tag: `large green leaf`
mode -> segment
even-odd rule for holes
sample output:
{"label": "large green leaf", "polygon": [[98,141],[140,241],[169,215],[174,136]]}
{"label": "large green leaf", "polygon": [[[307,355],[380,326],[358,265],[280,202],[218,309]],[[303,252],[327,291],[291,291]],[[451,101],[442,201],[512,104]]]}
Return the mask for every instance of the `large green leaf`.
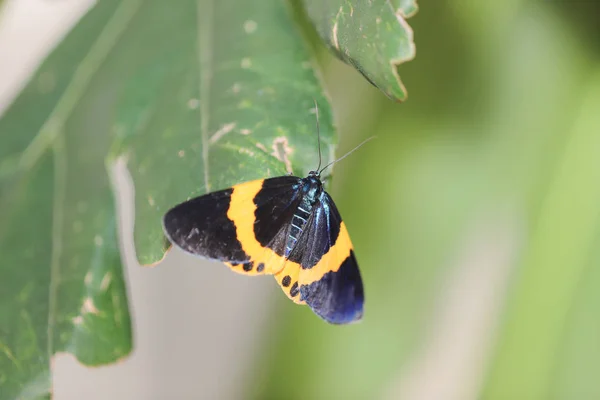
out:
{"label": "large green leaf", "polygon": [[407,95],[398,73],[398,65],[415,58],[415,49],[412,30],[405,20],[417,12],[416,0],[375,0],[371,1],[353,0],[303,0],[309,17],[314,24],[319,34],[340,59],[353,66],[389,97],[395,100],[404,100]]}
{"label": "large green leaf", "polygon": [[110,362],[127,355],[131,348],[130,322],[117,238],[117,220],[108,172],[118,158],[128,163],[136,188],[136,220],[135,239],[139,258],[143,263],[158,261],[163,255],[162,215],[169,207],[192,196],[246,180],[290,172],[302,174],[317,165],[314,99],[318,100],[325,159],[332,157],[334,140],[330,109],[311,67],[310,56],[284,3],[276,0],[250,2],[181,0],[177,5],[160,0],[100,1],[46,60],[0,122],[0,307],[0,384],[3,398],[37,397],[50,392],[49,364],[56,351],[72,352],[83,364],[95,365]]}
{"label": "large green leaf", "polygon": [[[310,57],[295,29],[284,3],[276,0],[248,2],[231,1],[206,2],[197,13],[193,1],[173,7],[159,2],[142,10],[139,18],[133,21],[130,34],[119,43],[114,52],[130,77],[113,128],[118,138],[113,156],[124,155],[134,180],[136,195],[135,241],[140,263],[154,263],[162,257],[163,235],[160,224],[156,223],[171,206],[187,198],[244,181],[292,172],[303,175],[317,165],[314,99],[320,104],[321,136],[327,158],[333,153],[333,132],[330,109],[312,70]],[[144,24],[145,20],[162,20],[159,26]],[[132,48],[139,49],[132,58],[129,54]]]}
{"label": "large green leaf", "polygon": [[110,137],[105,134],[107,126],[102,116],[108,104],[97,100],[100,86],[92,87],[91,79],[107,56],[106,42],[115,40],[122,32],[105,26],[115,19],[116,3],[101,2],[46,61],[0,122],[0,251],[2,255],[0,263],[0,382],[4,399],[40,396],[50,392],[49,362],[56,352],[69,351],[86,364],[106,363],[127,354],[131,348],[130,321],[120,261],[114,206],[104,160]]}

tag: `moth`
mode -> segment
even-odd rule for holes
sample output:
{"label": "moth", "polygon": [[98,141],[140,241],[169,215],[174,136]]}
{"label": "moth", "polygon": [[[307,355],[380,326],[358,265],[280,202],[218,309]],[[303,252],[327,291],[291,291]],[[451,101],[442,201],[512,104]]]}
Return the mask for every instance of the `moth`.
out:
{"label": "moth", "polygon": [[[348,231],[332,198],[324,189],[321,177],[321,172],[334,163],[344,158],[364,144],[369,138],[347,154],[320,169],[320,165],[306,177],[282,176],[250,181],[188,200],[170,209],[163,218],[164,232],[171,243],[188,253],[223,262],[233,271],[246,275],[273,275],[285,294],[296,304],[306,304],[321,318],[332,324],[346,324],[360,320],[363,314],[364,296],[363,284]],[[319,161],[321,156],[319,136]]]}

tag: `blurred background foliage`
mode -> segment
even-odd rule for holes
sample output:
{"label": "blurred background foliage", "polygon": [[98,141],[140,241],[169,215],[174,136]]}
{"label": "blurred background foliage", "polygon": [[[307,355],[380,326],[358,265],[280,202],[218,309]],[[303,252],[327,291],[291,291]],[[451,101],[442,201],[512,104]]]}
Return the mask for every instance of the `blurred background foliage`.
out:
{"label": "blurred background foliage", "polygon": [[333,194],[352,234],[366,286],[366,313],[362,325],[342,328],[327,326],[301,310],[289,310],[273,325],[278,339],[268,343],[267,369],[257,368],[256,398],[380,398],[591,399],[600,397],[600,385],[595,374],[600,368],[600,251],[600,100],[599,27],[600,3],[568,1],[512,1],[501,2],[451,1],[421,4],[418,14],[410,20],[417,46],[417,58],[398,69],[409,92],[405,104],[394,104],[326,53],[322,55],[341,133],[340,155],[364,138],[375,134],[379,138],[336,167]]}
{"label": "blurred background foliage", "polygon": [[321,47],[319,53],[340,133],[340,155],[371,134],[379,137],[336,166],[331,191],[352,235],[366,290],[365,318],[360,324],[343,327],[326,325],[303,307],[293,307],[281,296],[277,296],[276,307],[248,372],[248,397],[259,399],[561,399],[600,399],[600,313],[600,26],[600,3],[591,1],[446,1],[420,4],[419,12],[410,20],[417,46],[417,58],[398,69],[409,94],[406,103],[396,104]]}

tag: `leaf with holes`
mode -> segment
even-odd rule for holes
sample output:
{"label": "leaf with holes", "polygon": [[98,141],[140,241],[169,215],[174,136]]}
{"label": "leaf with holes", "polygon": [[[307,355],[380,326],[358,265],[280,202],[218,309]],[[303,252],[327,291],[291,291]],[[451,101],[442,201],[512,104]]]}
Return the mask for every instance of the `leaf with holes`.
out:
{"label": "leaf with holes", "polygon": [[47,59],[0,121],[0,305],[0,385],[6,398],[46,396],[50,391],[49,363],[57,352],[70,352],[86,365],[109,363],[131,352],[130,320],[117,236],[117,220],[109,173],[118,161],[130,168],[136,191],[135,241],[138,258],[144,263],[156,262],[164,256],[161,217],[169,207],[192,196],[247,180],[290,172],[302,175],[317,164],[314,99],[320,104],[322,140],[329,149],[326,159],[332,157],[334,138],[331,111],[312,68],[310,56],[286,6],[277,0],[241,3],[233,0],[215,2],[179,1],[177,8],[161,0],[102,1],[97,3]]}
{"label": "leaf with holes", "polygon": [[405,20],[417,12],[416,0],[374,0],[370,1],[356,0],[303,0],[309,17],[321,37],[340,59],[357,69],[365,78],[392,99],[402,101],[407,95],[397,70],[399,65],[414,58],[415,50],[412,30]]}

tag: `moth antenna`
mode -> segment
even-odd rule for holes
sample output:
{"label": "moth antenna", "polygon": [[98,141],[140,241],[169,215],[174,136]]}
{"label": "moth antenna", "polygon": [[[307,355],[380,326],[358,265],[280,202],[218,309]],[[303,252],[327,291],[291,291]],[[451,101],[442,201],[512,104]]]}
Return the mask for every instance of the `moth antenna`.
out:
{"label": "moth antenna", "polygon": [[318,105],[316,99],[312,99],[314,100],[315,107],[316,121],[316,125],[318,141],[318,145],[319,163],[317,168],[316,171],[319,171],[322,162],[321,149],[320,135],[319,116]]}
{"label": "moth antenna", "polygon": [[377,137],[378,136],[371,136],[362,142],[353,149],[351,150],[341,157],[331,162],[324,167],[320,170],[319,169],[319,174],[324,170],[330,166],[340,161],[348,156],[368,142]]}

